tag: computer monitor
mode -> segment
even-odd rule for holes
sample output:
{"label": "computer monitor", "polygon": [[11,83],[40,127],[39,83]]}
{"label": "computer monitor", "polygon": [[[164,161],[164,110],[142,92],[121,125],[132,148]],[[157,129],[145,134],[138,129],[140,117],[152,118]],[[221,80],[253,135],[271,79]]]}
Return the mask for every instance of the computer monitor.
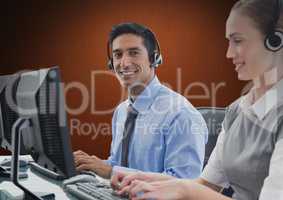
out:
{"label": "computer monitor", "polygon": [[25,148],[28,154],[32,156],[35,162],[48,171],[53,172],[64,178],[68,178],[76,175],[73,155],[70,140],[70,134],[68,128],[65,107],[63,87],[60,76],[60,72],[58,66],[50,68],[27,72],[21,74],[17,89],[16,97],[17,101],[17,106],[20,119],[28,119],[30,122],[30,126],[22,130],[22,135]]}
{"label": "computer monitor", "polygon": [[0,76],[0,136],[1,146],[12,152],[12,171],[11,178],[14,184],[22,189],[29,198],[34,199],[43,199],[28,190],[18,182],[19,166],[19,155],[24,147],[25,152],[31,155],[38,165],[33,165],[50,177],[61,178],[68,178],[76,175],[73,155],[71,147],[70,138],[67,122],[65,107],[63,85],[60,79],[60,72],[58,67],[54,67],[35,71],[23,72],[4,76]]}
{"label": "computer monitor", "polygon": [[[16,92],[17,86],[19,82],[20,76],[19,74],[13,74],[9,75],[4,75],[0,76],[0,146],[6,150],[11,151],[12,151],[12,129],[13,125],[18,118],[16,98]],[[24,148],[22,144],[21,147],[21,154],[25,154]]]}

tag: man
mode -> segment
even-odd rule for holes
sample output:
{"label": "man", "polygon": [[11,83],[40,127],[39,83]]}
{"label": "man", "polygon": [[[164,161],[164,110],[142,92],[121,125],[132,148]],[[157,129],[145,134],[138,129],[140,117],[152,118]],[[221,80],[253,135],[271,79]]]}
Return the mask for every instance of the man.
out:
{"label": "man", "polygon": [[108,46],[109,65],[110,69],[114,71],[122,86],[127,89],[129,98],[118,106],[114,113],[112,121],[112,136],[111,153],[109,157],[106,161],[101,160],[95,156],[90,156],[80,150],[74,153],[77,170],[93,170],[99,175],[105,178],[110,178],[113,168],[117,166],[122,166],[139,170],[144,171],[158,172],[181,178],[195,178],[199,176],[202,170],[205,150],[205,145],[207,138],[207,130],[205,122],[200,114],[184,97],[161,84],[155,74],[155,69],[162,61],[159,45],[157,40],[152,32],[147,28],[141,25],[133,23],[125,23],[114,26],[110,34]]}

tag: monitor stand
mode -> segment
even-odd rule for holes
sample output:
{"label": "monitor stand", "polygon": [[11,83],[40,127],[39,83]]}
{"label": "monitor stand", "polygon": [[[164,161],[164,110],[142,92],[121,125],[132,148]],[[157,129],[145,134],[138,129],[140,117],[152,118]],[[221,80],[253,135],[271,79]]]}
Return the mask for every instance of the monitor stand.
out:
{"label": "monitor stand", "polygon": [[20,146],[20,142],[22,130],[31,126],[31,120],[29,119],[20,118],[13,124],[12,133],[12,152],[11,177],[11,181],[18,187],[23,190],[25,197],[24,199],[29,200],[43,200],[47,199],[51,200],[53,199],[55,200],[55,195],[52,193],[46,194],[40,193],[40,195],[38,195],[32,192],[19,183],[18,179],[19,169],[19,162]]}

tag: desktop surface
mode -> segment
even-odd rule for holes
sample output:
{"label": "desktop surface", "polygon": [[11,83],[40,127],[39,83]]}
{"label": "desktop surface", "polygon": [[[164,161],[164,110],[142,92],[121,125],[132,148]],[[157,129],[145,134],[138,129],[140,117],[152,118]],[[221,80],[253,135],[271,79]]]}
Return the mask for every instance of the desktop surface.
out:
{"label": "desktop surface", "polygon": [[[61,186],[62,185],[62,181],[51,180],[51,179],[43,176],[28,169],[27,174],[28,172],[28,178],[24,179],[19,179],[19,182],[33,192],[38,193],[54,193],[55,195],[56,200],[69,200],[69,199],[73,200],[77,200],[78,199],[71,195],[64,192]],[[0,194],[1,200],[3,199],[4,200],[5,195],[7,200],[8,198],[6,197],[11,196],[11,199],[23,199],[24,193],[11,182],[10,179],[0,177]],[[8,158],[11,156],[0,156],[0,162],[6,158]],[[32,160],[33,159],[29,156],[25,156],[25,158]]]}

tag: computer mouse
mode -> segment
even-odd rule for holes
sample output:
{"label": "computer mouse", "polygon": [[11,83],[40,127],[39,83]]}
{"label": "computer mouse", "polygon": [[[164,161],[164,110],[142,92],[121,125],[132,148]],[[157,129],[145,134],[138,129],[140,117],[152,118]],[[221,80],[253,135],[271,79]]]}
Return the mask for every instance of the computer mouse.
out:
{"label": "computer mouse", "polygon": [[[7,167],[11,167],[11,159],[9,158],[5,158],[0,164],[2,166]],[[20,159],[19,162],[19,167],[26,167],[28,165],[28,161],[26,160],[24,160]]]}
{"label": "computer mouse", "polygon": [[99,182],[95,176],[84,174],[81,174],[77,175],[68,179],[64,180],[63,183],[63,187],[67,185],[72,184],[84,182]]}

